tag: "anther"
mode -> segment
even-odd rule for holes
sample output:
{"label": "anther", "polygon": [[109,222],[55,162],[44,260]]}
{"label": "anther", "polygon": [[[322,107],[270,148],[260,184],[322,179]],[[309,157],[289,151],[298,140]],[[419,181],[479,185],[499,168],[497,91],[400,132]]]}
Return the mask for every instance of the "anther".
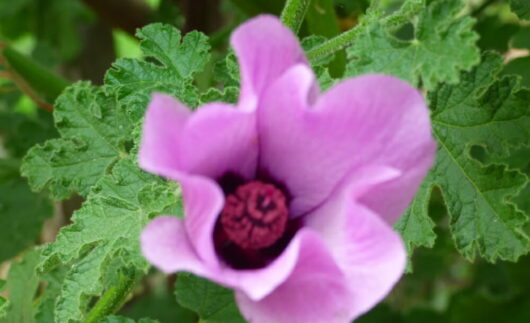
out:
{"label": "anther", "polygon": [[253,181],[238,187],[235,193],[231,194],[226,197],[225,205],[221,214],[220,223],[228,238],[240,247],[244,249],[259,249],[268,247],[274,244],[284,234],[288,218],[288,211],[286,198],[283,192],[271,184],[265,183],[258,181]]}

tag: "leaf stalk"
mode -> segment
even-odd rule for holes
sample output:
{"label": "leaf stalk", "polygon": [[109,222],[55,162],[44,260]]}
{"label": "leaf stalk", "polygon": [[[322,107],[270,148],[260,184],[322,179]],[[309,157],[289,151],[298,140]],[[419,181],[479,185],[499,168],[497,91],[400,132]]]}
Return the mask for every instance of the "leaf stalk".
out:
{"label": "leaf stalk", "polygon": [[311,0],[287,0],[283,10],[280,17],[281,21],[295,33],[297,33],[304,19]]}

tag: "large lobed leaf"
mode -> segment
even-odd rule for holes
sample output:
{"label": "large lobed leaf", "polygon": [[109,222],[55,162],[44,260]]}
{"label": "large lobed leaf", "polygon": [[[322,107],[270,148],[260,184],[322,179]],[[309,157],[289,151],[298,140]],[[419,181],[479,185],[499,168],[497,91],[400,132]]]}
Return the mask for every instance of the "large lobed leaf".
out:
{"label": "large lobed leaf", "polygon": [[398,227],[410,244],[417,245],[431,245],[432,231],[428,229],[430,225],[419,230],[413,228],[423,223],[429,223],[426,205],[429,201],[430,192],[433,186],[439,187],[446,204],[451,220],[450,226],[456,246],[463,255],[470,259],[474,258],[477,253],[489,261],[500,259],[514,261],[530,250],[530,240],[523,230],[523,226],[527,221],[527,216],[517,208],[511,199],[519,194],[528,181],[527,177],[518,170],[508,169],[506,165],[498,164],[482,164],[471,156],[470,149],[474,146],[482,146],[490,156],[508,156],[510,147],[516,147],[530,144],[530,90],[519,88],[517,77],[496,78],[502,66],[502,58],[496,54],[486,53],[481,64],[471,72],[462,74],[460,84],[456,85],[443,84],[428,96],[432,110],[433,133],[438,143],[437,159],[434,166],[403,221],[413,216],[414,223]]}
{"label": "large lobed leaf", "polygon": [[[354,76],[366,73],[381,73],[390,74],[408,81],[417,86],[421,84],[428,89],[433,89],[438,82],[457,83],[460,70],[468,70],[479,61],[479,52],[475,45],[478,35],[472,30],[473,18],[457,16],[463,5],[459,0],[433,1],[423,10],[419,11],[424,1],[418,0],[410,0],[405,3],[399,12],[385,19],[378,19],[376,14],[373,20],[360,27],[364,28],[355,39],[353,46],[347,50],[349,59],[346,71],[346,76]],[[414,29],[413,40],[401,40],[392,35],[390,27],[400,26],[408,20],[412,21]]]}
{"label": "large lobed leaf", "polygon": [[[136,163],[136,150],[130,148],[138,144],[140,125],[132,126],[143,115],[152,91],[163,91],[175,95],[184,102],[196,104],[200,99],[197,90],[191,87],[192,77],[208,60],[208,45],[205,36],[194,31],[184,37],[182,46],[175,46],[180,40],[180,32],[172,27],[160,24],[154,24],[141,29],[138,34],[142,39],[142,49],[150,60],[134,59],[119,60],[108,73],[104,87],[95,87],[85,83],[77,83],[67,89],[57,101],[55,116],[56,125],[62,137],[33,148],[26,157],[22,169],[30,181],[32,188],[38,190],[48,186],[56,199],[66,198],[75,191],[87,198],[80,210],[75,212],[70,226],[62,228],[55,242],[43,247],[39,271],[48,275],[59,268],[66,267],[63,279],[55,282],[55,311],[51,313],[48,299],[39,316],[52,317],[59,322],[76,322],[83,319],[93,297],[101,294],[117,273],[128,271],[145,271],[150,267],[140,254],[139,239],[140,233],[150,217],[157,214],[180,214],[178,186],[141,171]],[[217,92],[206,96],[232,97],[232,92]]]}
{"label": "large lobed leaf", "polygon": [[149,266],[140,254],[139,235],[151,215],[160,213],[177,204],[177,195],[176,186],[164,183],[155,177],[140,170],[131,156],[117,163],[111,174],[105,175],[96,185],[81,209],[75,212],[72,219],[73,224],[62,229],[55,242],[45,247],[42,254],[41,270],[45,272],[52,269],[58,264],[66,264],[75,263],[68,271],[56,303],[56,319],[62,322],[76,321],[82,316],[91,296],[99,295],[104,289],[103,282],[119,268],[126,267],[146,271]]}
{"label": "large lobed leaf", "polygon": [[54,114],[55,122],[61,138],[49,140],[43,144],[32,148],[25,157],[21,170],[23,175],[27,177],[32,188],[38,190],[48,187],[55,199],[65,199],[75,192],[83,196],[87,195],[91,188],[101,176],[108,172],[109,168],[126,153],[125,142],[129,140],[132,127],[130,121],[120,107],[115,94],[106,93],[105,89],[92,86],[88,83],[82,82],[69,87],[63,93],[56,102]]}

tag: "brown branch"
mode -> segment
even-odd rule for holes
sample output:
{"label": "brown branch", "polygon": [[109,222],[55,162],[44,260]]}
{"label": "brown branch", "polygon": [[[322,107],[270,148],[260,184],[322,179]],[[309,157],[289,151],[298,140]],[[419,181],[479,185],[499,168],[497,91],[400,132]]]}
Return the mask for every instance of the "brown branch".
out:
{"label": "brown branch", "polygon": [[150,9],[144,1],[136,0],[82,0],[85,4],[87,6],[97,13],[100,18],[112,27],[119,28],[134,36],[136,29],[144,26],[149,23],[149,18],[151,14]]}
{"label": "brown branch", "polygon": [[197,30],[207,34],[209,34],[218,29],[222,24],[222,16],[220,12],[220,0],[172,0],[181,7],[185,17],[185,24],[184,31],[188,32],[193,30]]}
{"label": "brown branch", "polygon": [[31,88],[26,81],[19,77],[14,73],[4,72],[4,76],[14,82],[14,83],[20,91],[26,95],[40,108],[46,111],[51,112],[53,111],[53,105],[50,104],[41,99]]}

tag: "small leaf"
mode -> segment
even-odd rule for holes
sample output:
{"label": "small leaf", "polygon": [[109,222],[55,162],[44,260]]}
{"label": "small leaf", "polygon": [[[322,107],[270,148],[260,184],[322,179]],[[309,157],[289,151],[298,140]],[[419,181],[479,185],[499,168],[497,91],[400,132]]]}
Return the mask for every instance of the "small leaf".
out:
{"label": "small leaf", "polygon": [[192,86],[193,75],[203,69],[209,59],[209,46],[207,38],[204,34],[193,30],[182,38],[179,30],[171,26],[158,23],[146,26],[138,31],[137,35],[141,40],[140,46],[145,56],[155,59],[157,63],[152,60],[136,59],[119,59],[113,64],[113,68],[108,71],[105,77],[105,84],[116,88],[122,101],[134,122],[141,119],[150,99],[152,92],[157,91],[173,95],[191,107],[195,107],[199,102],[197,89]]}

